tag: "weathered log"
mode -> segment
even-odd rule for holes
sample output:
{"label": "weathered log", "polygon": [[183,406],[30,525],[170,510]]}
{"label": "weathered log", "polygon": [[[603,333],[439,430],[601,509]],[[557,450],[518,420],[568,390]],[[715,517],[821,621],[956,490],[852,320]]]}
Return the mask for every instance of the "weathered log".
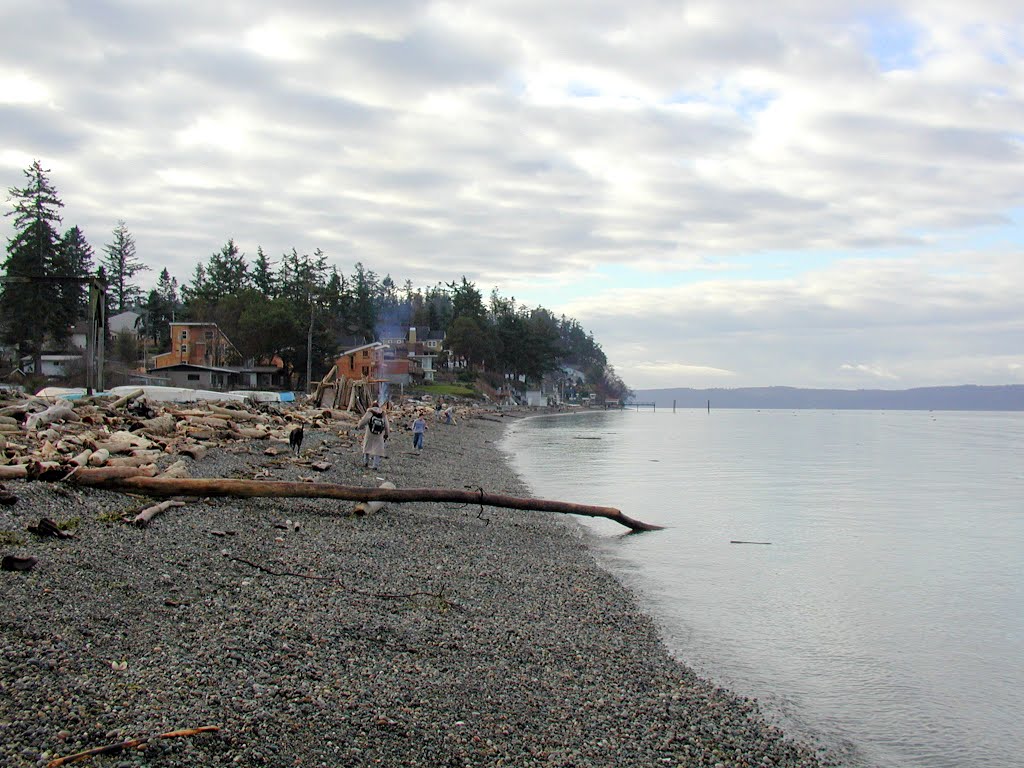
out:
{"label": "weathered log", "polygon": [[169,435],[174,433],[176,420],[172,414],[166,413],[154,418],[141,421],[143,431],[152,435]]}
{"label": "weathered log", "polygon": [[198,444],[186,444],[178,447],[178,453],[191,457],[194,460],[201,460],[207,453],[207,448]]}
{"label": "weathered log", "polygon": [[263,414],[246,411],[240,409],[228,408],[212,404],[210,406],[210,412],[214,415],[234,421],[248,421],[263,422],[267,421],[267,417]]}
{"label": "weathered log", "polygon": [[348,501],[376,501],[396,503],[425,502],[454,502],[524,510],[553,512],[609,519],[635,531],[661,530],[661,526],[645,523],[626,516],[618,508],[570,503],[566,502],[456,489],[412,488],[405,489],[371,488],[323,483],[228,479],[148,477],[125,475],[100,476],[93,470],[80,470],[72,479],[76,484],[145,493],[154,496],[232,496],[245,498],[262,497],[285,497],[330,498]]}
{"label": "weathered log", "polygon": [[69,464],[81,467],[86,466],[93,452],[92,450],[88,448],[76,455],[68,461]]}
{"label": "weathered log", "polygon": [[0,466],[0,480],[19,479],[23,479],[27,477],[27,465],[23,464],[12,464],[10,465],[4,465]]}
{"label": "weathered log", "polygon": [[151,455],[137,455],[139,456],[116,457],[111,457],[106,461],[105,466],[112,467],[139,467],[154,463],[156,457]]}
{"label": "weathered log", "polygon": [[148,507],[139,512],[131,521],[136,527],[147,527],[155,516],[169,508],[181,506],[185,506],[185,502],[177,501],[172,499]]}
{"label": "weathered log", "polygon": [[83,485],[102,487],[102,483],[109,482],[116,483],[125,479],[140,478],[151,478],[159,474],[159,469],[155,464],[142,467],[85,467],[77,469],[69,479],[74,482]]}
{"label": "weathered log", "polygon": [[110,404],[109,408],[116,408],[127,403],[128,402],[144,395],[144,389],[137,389],[117,399]]}
{"label": "weathered log", "polygon": [[248,439],[267,439],[271,434],[263,424],[252,428],[236,426],[231,432],[231,436],[237,439],[247,438]]}
{"label": "weathered log", "polygon": [[55,421],[79,421],[80,419],[78,415],[67,401],[58,401],[41,412],[32,414],[27,417],[25,421],[25,425],[26,429],[31,430],[35,429],[44,424],[49,424]]}
{"label": "weathered log", "polygon": [[114,744],[89,749],[63,757],[53,759],[46,764],[46,768],[56,768],[73,763],[83,761],[89,757],[100,755],[119,754],[128,750],[142,748],[151,741],[159,739],[165,739],[192,736],[202,733],[219,731],[219,726],[203,726],[198,728],[182,729],[147,737],[127,740]]}
{"label": "weathered log", "polygon": [[110,451],[104,448],[92,452],[88,459],[89,465],[98,467],[104,465],[110,457]]}
{"label": "weathered log", "polygon": [[189,474],[187,464],[182,460],[177,460],[163,471],[160,475],[162,478],[175,479],[187,478]]}
{"label": "weathered log", "polygon": [[[362,516],[369,514],[376,513],[385,506],[385,502],[381,501],[363,501],[357,503],[353,509],[353,513],[357,516]],[[378,487],[392,489],[396,488],[395,484],[389,481],[385,481]]]}

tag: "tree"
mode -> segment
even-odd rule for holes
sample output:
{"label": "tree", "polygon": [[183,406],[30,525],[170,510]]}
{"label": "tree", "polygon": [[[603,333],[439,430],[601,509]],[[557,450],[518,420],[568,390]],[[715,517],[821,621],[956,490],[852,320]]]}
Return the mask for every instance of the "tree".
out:
{"label": "tree", "polygon": [[8,189],[13,201],[13,209],[5,214],[14,217],[15,233],[9,240],[3,267],[8,278],[21,278],[24,282],[6,282],[0,295],[0,315],[3,319],[3,338],[9,343],[17,344],[21,353],[33,355],[36,373],[41,373],[41,357],[47,332],[51,333],[58,342],[63,342],[69,334],[66,313],[60,306],[61,295],[57,283],[39,279],[53,277],[55,267],[59,266],[59,239],[57,228],[61,221],[60,210],[63,204],[47,177],[49,170],[42,168],[40,161],[36,160],[24,171],[27,181],[25,187]]}
{"label": "tree", "polygon": [[359,334],[369,340],[373,340],[375,336],[378,309],[375,305],[374,298],[378,295],[379,286],[376,273],[371,270],[367,270],[361,262],[355,264],[355,272],[352,277],[353,291],[353,320]]}
{"label": "tree", "polygon": [[[73,226],[65,232],[61,240],[58,251],[58,263],[55,270],[59,275],[74,278],[84,278],[92,274],[94,269],[93,258],[93,249],[78,226]],[[65,307],[69,318],[69,324],[73,324],[86,315],[88,308],[88,286],[83,282],[69,282],[60,283],[61,300]]]}
{"label": "tree", "polygon": [[108,292],[111,298],[111,308],[116,312],[122,312],[140,302],[142,295],[141,288],[132,280],[138,272],[150,270],[138,257],[134,239],[128,230],[125,221],[119,220],[113,232],[113,242],[104,247],[106,255],[102,261],[109,279]]}
{"label": "tree", "polygon": [[272,264],[259,245],[257,248],[257,257],[253,266],[252,273],[252,281],[257,290],[266,298],[273,298],[276,294],[276,280],[272,270]]}
{"label": "tree", "polygon": [[447,285],[451,291],[452,321],[461,317],[469,317],[481,325],[486,313],[483,304],[481,293],[472,282],[467,281],[466,277],[462,276],[460,283],[452,282]]}
{"label": "tree", "polygon": [[483,326],[470,316],[463,316],[455,319],[452,323],[446,335],[446,346],[452,354],[465,360],[468,369],[476,369],[478,365],[484,364],[493,358],[494,346],[494,337],[486,323]]}
{"label": "tree", "polygon": [[252,281],[244,254],[241,253],[233,239],[229,239],[219,252],[212,254],[206,265],[207,291],[207,298],[218,301],[227,296],[235,295],[252,286]]}
{"label": "tree", "polygon": [[156,288],[150,291],[142,307],[143,327],[144,336],[154,344],[158,350],[170,349],[170,324],[181,310],[177,280],[171,276],[165,267],[159,275]]}

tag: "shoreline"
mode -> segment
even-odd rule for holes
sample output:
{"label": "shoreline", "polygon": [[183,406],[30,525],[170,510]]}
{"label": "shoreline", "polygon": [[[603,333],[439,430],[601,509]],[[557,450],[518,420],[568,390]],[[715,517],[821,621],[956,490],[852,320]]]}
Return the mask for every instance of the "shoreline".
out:
{"label": "shoreline", "polygon": [[[149,749],[90,759],[97,766],[269,765],[576,766],[724,765],[822,766],[839,764],[815,747],[788,739],[760,715],[756,703],[713,686],[673,658],[632,594],[600,565],[584,528],[556,514],[426,503],[392,505],[362,518],[345,514],[352,506],[324,499],[207,499],[166,511],[144,530],[114,522],[141,502],[123,493],[19,481],[6,483],[20,502],[0,509],[0,530],[23,537],[25,545],[4,544],[3,554],[31,554],[40,560],[32,572],[0,574],[4,652],[0,677],[0,764],[31,767],[85,749],[182,728],[218,725],[219,733],[150,742]],[[423,454],[414,454],[406,424],[397,425],[381,472],[363,470],[355,436],[337,426],[307,431],[302,457],[332,465],[318,474],[288,456],[266,457],[262,442],[225,446],[190,464],[192,476],[253,477],[375,486],[388,479],[400,487],[471,487],[516,495],[530,495],[498,445],[517,413],[501,420],[462,418],[455,427],[430,422]],[[43,515],[62,523],[77,518],[74,540],[42,540],[24,532]]]}

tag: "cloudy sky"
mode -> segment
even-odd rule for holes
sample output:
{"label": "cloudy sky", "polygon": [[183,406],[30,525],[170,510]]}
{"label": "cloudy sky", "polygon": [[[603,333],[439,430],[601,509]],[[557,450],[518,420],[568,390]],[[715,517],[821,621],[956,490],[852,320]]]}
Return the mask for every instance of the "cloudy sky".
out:
{"label": "cloudy sky", "polygon": [[464,275],[481,289],[574,316],[599,339],[618,373],[634,389],[669,386],[724,387],[775,385],[896,389],[926,385],[1024,383],[1024,12],[1019,0],[891,0],[776,0],[764,5],[738,0],[556,0],[352,0],[232,1],[0,0],[0,188],[23,185],[23,169],[39,158],[65,203],[64,226],[79,224],[98,253],[123,218],[152,274],[165,266],[181,282],[231,237],[248,256],[320,249],[348,275],[356,262],[421,288]]}

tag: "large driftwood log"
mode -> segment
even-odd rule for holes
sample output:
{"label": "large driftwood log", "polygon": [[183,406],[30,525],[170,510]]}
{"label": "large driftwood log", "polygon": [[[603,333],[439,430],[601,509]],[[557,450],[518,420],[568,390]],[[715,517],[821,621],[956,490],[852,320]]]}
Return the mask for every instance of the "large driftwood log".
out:
{"label": "large driftwood log", "polygon": [[[259,497],[285,497],[330,498],[348,501],[373,501],[397,503],[422,502],[449,502],[606,518],[636,531],[658,530],[662,527],[630,518],[616,508],[488,493],[482,490],[476,491],[451,489],[415,488],[402,489],[372,488],[321,483],[225,479],[146,477],[123,474],[99,474],[99,470],[81,469],[71,478],[76,484],[145,493],[154,496],[197,496],[202,497],[229,496],[246,498]],[[115,468],[126,472],[132,468]]]}

